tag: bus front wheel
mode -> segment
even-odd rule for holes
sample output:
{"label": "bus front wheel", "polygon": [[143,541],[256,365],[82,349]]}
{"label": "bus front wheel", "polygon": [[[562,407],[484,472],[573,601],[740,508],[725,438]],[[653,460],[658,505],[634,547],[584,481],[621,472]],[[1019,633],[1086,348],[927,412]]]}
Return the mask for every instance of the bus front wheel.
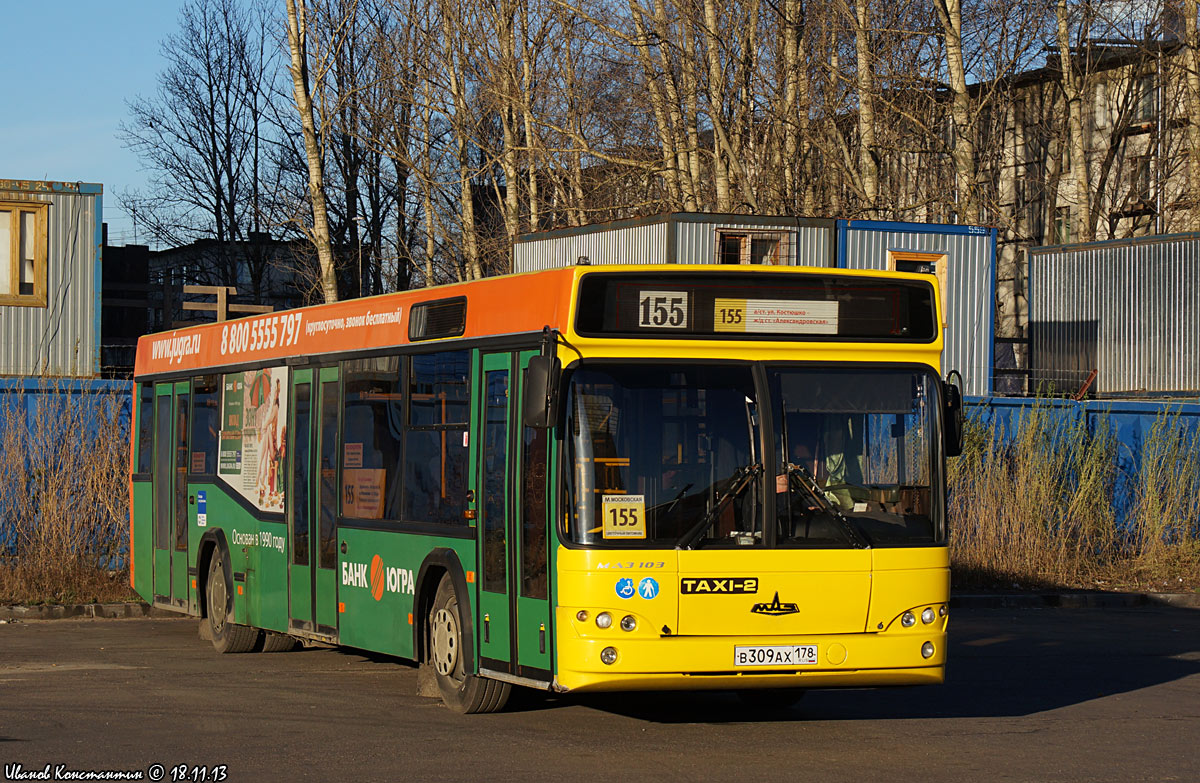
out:
{"label": "bus front wheel", "polygon": [[462,625],[459,600],[448,573],[440,581],[429,615],[429,663],[434,669],[441,696],[447,707],[458,713],[484,713],[499,711],[507,701],[511,688],[510,684],[466,673],[464,667],[464,651],[462,643]]}
{"label": "bus front wheel", "polygon": [[226,575],[225,564],[227,556],[223,549],[218,546],[211,558],[206,582],[207,612],[207,621],[214,648],[220,653],[239,653],[252,651],[258,642],[259,630],[232,623],[233,609],[233,594]]}

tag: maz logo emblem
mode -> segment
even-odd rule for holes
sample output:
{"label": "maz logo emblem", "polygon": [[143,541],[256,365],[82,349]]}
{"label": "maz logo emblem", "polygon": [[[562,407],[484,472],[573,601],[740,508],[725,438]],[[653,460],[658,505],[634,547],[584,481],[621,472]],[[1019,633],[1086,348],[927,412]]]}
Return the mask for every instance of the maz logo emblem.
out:
{"label": "maz logo emblem", "polygon": [[798,604],[794,603],[780,603],[779,596],[777,590],[771,603],[758,603],[754,604],[751,610],[752,613],[764,614],[776,616],[790,614],[799,612]]}

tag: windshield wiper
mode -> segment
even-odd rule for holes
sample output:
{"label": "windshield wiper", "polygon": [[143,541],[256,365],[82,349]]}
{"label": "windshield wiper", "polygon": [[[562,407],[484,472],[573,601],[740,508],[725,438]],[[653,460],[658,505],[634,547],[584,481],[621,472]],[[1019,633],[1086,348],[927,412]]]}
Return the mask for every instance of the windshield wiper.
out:
{"label": "windshield wiper", "polygon": [[763,473],[763,465],[756,463],[750,465],[737,468],[731,476],[726,491],[722,493],[713,506],[698,522],[681,536],[676,543],[675,549],[691,549],[720,513],[749,486],[755,478]]}
{"label": "windshield wiper", "polygon": [[788,463],[786,470],[789,480],[794,479],[814,500],[821,509],[833,516],[844,530],[855,548],[871,548],[869,544],[845,515],[825,496],[824,492],[814,477],[803,465]]}

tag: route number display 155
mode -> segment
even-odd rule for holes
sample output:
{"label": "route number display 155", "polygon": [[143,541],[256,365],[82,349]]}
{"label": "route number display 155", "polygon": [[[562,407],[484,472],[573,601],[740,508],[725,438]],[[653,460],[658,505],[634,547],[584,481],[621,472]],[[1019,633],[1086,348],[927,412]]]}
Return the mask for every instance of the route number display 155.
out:
{"label": "route number display 155", "polygon": [[689,302],[687,293],[676,291],[644,291],[639,291],[639,327],[664,328],[687,328],[689,320]]}

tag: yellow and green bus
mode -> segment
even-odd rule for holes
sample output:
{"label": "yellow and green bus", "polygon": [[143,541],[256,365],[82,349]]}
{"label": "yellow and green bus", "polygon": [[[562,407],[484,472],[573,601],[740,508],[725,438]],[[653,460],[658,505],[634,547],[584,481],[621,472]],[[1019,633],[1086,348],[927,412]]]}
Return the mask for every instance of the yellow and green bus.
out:
{"label": "yellow and green bus", "polygon": [[791,267],[577,266],[342,302],[148,335],[139,340],[131,466],[131,585],[153,605],[201,618],[201,631],[220,652],[278,651],[304,644],[345,645],[418,662],[422,691],[465,713],[500,710],[514,685],[557,691],[731,689],[757,704],[786,704],[811,688],[940,683],[944,677],[949,589],[944,463],[961,445],[960,393],[941,379],[942,321],[935,278],[929,275]]}

